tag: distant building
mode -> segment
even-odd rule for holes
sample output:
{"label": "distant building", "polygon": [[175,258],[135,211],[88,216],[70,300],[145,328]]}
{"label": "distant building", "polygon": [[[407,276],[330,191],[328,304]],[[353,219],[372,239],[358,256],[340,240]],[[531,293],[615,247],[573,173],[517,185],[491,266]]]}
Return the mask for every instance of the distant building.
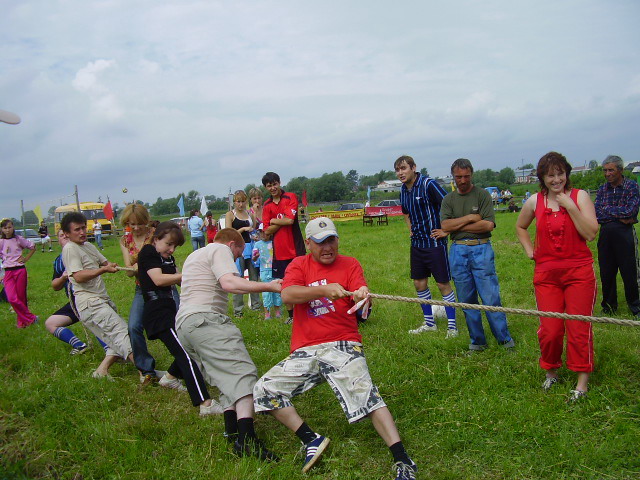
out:
{"label": "distant building", "polygon": [[399,180],[386,180],[379,183],[376,187],[372,188],[373,191],[390,192],[397,192],[401,190],[402,182]]}

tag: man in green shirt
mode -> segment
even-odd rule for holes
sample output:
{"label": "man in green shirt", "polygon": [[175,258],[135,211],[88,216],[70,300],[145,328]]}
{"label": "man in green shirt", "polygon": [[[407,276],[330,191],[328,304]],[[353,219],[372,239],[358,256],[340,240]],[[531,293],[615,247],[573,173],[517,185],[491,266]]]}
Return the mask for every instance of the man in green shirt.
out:
{"label": "man in green shirt", "polygon": [[[473,166],[468,159],[457,159],[450,169],[456,185],[456,190],[446,195],[441,204],[440,215],[442,228],[434,231],[433,236],[438,237],[450,235],[452,240],[449,252],[449,261],[458,299],[461,303],[478,304],[478,294],[484,305],[501,306],[499,285],[494,262],[494,253],[490,242],[491,232],[495,227],[495,215],[490,194],[484,189],[475,187],[472,182]],[[470,350],[485,350],[487,346],[480,310],[463,309],[471,340]],[[505,313],[486,311],[486,315],[491,330],[498,343],[507,348],[512,348],[515,344],[509,332]]]}

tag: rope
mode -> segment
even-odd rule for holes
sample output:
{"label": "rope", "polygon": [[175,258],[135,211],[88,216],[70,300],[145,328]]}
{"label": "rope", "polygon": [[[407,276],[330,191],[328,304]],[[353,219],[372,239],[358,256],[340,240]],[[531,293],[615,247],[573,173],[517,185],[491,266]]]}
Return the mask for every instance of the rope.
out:
{"label": "rope", "polygon": [[398,301],[410,303],[416,303],[455,307],[464,309],[481,310],[531,316],[558,318],[566,320],[576,320],[597,323],[607,323],[619,325],[640,327],[640,321],[607,317],[599,317],[580,315],[575,315],[557,312],[550,312],[493,306],[433,300],[425,300],[418,298],[411,298],[399,296],[369,293],[369,297],[385,300]]}

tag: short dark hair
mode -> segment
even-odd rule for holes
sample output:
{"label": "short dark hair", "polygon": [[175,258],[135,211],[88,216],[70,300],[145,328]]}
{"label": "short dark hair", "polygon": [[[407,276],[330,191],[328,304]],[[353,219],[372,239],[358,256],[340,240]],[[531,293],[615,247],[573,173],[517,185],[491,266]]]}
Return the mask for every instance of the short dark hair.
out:
{"label": "short dark hair", "polygon": [[60,222],[60,226],[64,233],[70,233],[70,227],[71,223],[74,223],[83,225],[87,225],[87,220],[84,214],[77,212],[70,212],[65,214]]}
{"label": "short dark hair", "polygon": [[181,228],[177,223],[169,221],[165,221],[158,224],[155,230],[153,237],[155,239],[160,240],[166,236],[171,236],[171,238],[178,246],[182,246],[185,242],[184,235]]}
{"label": "short dark hair", "polygon": [[394,170],[398,168],[403,162],[406,162],[409,167],[416,167],[415,161],[412,157],[407,155],[403,155],[396,159],[394,163]]}
{"label": "short dark hair", "polygon": [[195,216],[198,211],[199,213],[199,210],[198,209],[194,209],[190,211],[190,217],[191,217]]}
{"label": "short dark hair", "polygon": [[552,168],[556,168],[562,173],[566,173],[566,183],[564,189],[566,191],[571,189],[570,175],[572,168],[565,156],[557,152],[553,151],[546,154],[542,157],[540,159],[537,166],[536,173],[539,180],[541,192],[545,195],[548,191],[548,190],[544,182],[544,176],[547,175]]}
{"label": "short dark hair", "polygon": [[267,172],[262,178],[262,183],[265,188],[268,183],[270,183],[281,182],[280,178],[278,174],[274,172]]}
{"label": "short dark hair", "polygon": [[469,169],[472,174],[474,172],[473,167],[471,163],[468,159],[462,158],[457,158],[459,159],[455,160],[451,166],[451,172],[452,176],[455,168],[462,169],[462,170]]}

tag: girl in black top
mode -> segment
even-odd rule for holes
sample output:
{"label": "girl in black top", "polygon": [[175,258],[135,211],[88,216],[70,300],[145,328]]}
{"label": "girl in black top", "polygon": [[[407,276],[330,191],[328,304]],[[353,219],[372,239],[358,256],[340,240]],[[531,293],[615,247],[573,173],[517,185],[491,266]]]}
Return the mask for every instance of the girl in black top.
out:
{"label": "girl in black top", "polygon": [[174,361],[160,381],[161,384],[179,383],[179,378],[183,378],[194,406],[200,406],[200,416],[222,413],[222,408],[218,403],[211,400],[201,373],[197,365],[189,356],[179,341],[175,328],[176,307],[171,290],[172,285],[180,284],[182,276],[177,270],[173,253],[176,247],[184,244],[184,237],[179,226],[171,221],[158,224],[153,236],[152,243],[144,246],[138,256],[138,275],[144,300],[143,325],[150,340],[160,339],[174,357]]}

